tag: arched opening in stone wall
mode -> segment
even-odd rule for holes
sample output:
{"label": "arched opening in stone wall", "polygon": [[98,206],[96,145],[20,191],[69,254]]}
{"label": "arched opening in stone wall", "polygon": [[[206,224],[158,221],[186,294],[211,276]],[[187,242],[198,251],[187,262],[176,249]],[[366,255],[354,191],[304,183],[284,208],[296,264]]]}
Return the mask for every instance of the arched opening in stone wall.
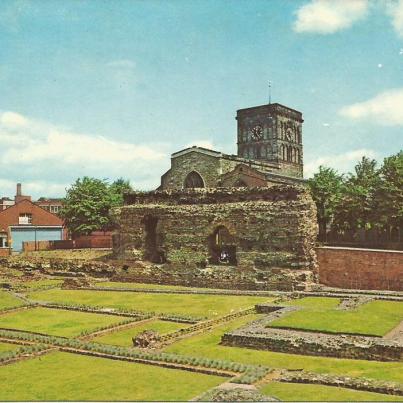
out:
{"label": "arched opening in stone wall", "polygon": [[165,255],[161,249],[158,240],[157,226],[158,224],[158,217],[151,215],[146,215],[143,220],[144,227],[145,233],[145,259],[155,263],[164,263],[166,260]]}
{"label": "arched opening in stone wall", "polygon": [[220,264],[235,265],[237,264],[236,253],[236,245],[234,236],[231,235],[228,229],[224,225],[219,225],[210,236],[209,238],[210,264]]}
{"label": "arched opening in stone wall", "polygon": [[200,174],[195,171],[192,171],[187,175],[185,179],[184,186],[186,188],[204,188],[205,186],[203,179]]}

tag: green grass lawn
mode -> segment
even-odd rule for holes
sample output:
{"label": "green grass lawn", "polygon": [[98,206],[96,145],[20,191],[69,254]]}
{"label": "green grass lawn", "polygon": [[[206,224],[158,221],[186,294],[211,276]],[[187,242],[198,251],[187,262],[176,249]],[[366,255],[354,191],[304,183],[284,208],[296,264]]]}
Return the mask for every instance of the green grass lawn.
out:
{"label": "green grass lawn", "polygon": [[65,353],[52,353],[39,358],[23,361],[7,366],[0,366],[0,377],[2,385],[0,389],[0,401],[7,401],[95,401],[125,401],[129,400],[166,401],[186,401],[225,381],[225,378],[171,369],[162,368],[150,365],[144,365],[106,359],[76,355]]}
{"label": "green grass lawn", "polygon": [[271,382],[260,389],[260,392],[265,395],[275,397],[282,401],[298,401],[302,402],[307,401],[374,401],[403,401],[403,397],[399,396],[394,396],[382,394],[330,386],[305,384]]}
{"label": "green grass lawn", "polygon": [[33,291],[40,288],[45,287],[52,286],[56,287],[60,286],[63,282],[63,280],[57,279],[43,279],[41,280],[27,281],[23,283],[20,283],[21,288],[25,288],[26,290]]}
{"label": "green grass lawn", "polygon": [[314,330],[318,331],[365,334],[377,336],[382,336],[399,324],[403,319],[403,303],[399,302],[377,300],[366,303],[351,311],[336,310],[337,302],[332,298],[323,298],[310,297],[289,302],[289,304],[301,306],[303,309],[286,315],[270,323],[271,327],[289,327],[299,329]]}
{"label": "green grass lawn", "polygon": [[[196,290],[200,291],[207,290],[218,290],[216,289],[206,288],[202,288],[190,287],[178,285],[166,285],[143,283],[119,282],[107,281],[95,282],[93,286],[101,287],[114,288],[137,289],[145,289],[168,290],[185,290],[192,291]],[[221,292],[222,290],[217,289]]]}
{"label": "green grass lawn", "polygon": [[222,335],[226,332],[238,328],[252,320],[262,316],[256,315],[249,315],[218,327],[204,334],[197,335],[183,339],[169,346],[164,350],[167,352],[206,357],[214,359],[223,359],[250,364],[261,364],[273,368],[302,369],[318,373],[325,373],[358,377],[364,377],[376,379],[403,383],[403,362],[382,362],[309,356],[280,353],[219,345]]}
{"label": "green grass lawn", "polygon": [[7,351],[11,351],[19,349],[21,346],[22,345],[18,345],[10,343],[6,343],[0,342],[0,353],[3,352]]}
{"label": "green grass lawn", "polygon": [[15,297],[9,293],[4,291],[0,291],[0,309],[7,308],[16,307],[20,306],[24,304],[23,301],[18,298]]}
{"label": "green grass lawn", "polygon": [[29,297],[35,300],[54,302],[58,303],[83,304],[94,306],[107,306],[111,308],[130,309],[152,312],[176,314],[181,315],[187,315],[199,317],[212,317],[224,315],[242,308],[253,307],[255,304],[271,300],[266,297],[242,296],[206,295],[174,294],[135,293],[125,292],[101,291],[75,290],[62,290],[52,289],[30,293]]}
{"label": "green grass lawn", "polygon": [[191,325],[166,321],[153,320],[149,322],[133,326],[131,328],[97,337],[92,340],[96,342],[114,345],[125,346],[133,346],[132,337],[134,337],[138,334],[145,330],[153,330],[158,332],[162,335],[168,333],[190,326]]}
{"label": "green grass lawn", "polygon": [[22,311],[8,313],[0,315],[0,327],[17,329],[68,337],[73,337],[78,335],[83,330],[91,330],[101,326],[106,326],[110,324],[121,322],[124,318],[115,316],[89,313],[54,309],[40,308],[34,308]]}

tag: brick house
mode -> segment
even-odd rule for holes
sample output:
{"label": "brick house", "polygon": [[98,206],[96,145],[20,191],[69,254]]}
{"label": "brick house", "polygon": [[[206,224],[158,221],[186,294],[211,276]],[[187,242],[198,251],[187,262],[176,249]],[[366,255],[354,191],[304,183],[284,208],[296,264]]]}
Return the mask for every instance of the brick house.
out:
{"label": "brick house", "polygon": [[54,240],[66,239],[66,232],[63,225],[63,220],[56,215],[40,207],[31,201],[31,197],[22,195],[20,183],[17,186],[17,193],[15,197],[15,204],[1,211],[0,212],[0,256],[8,255],[10,250],[17,251],[22,251],[22,242],[27,241]]}

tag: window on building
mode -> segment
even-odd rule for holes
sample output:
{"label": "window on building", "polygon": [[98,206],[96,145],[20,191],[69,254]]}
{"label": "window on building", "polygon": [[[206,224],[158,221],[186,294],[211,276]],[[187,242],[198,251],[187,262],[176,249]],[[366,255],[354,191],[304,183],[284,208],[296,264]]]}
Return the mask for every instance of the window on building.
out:
{"label": "window on building", "polygon": [[22,225],[27,225],[32,224],[32,214],[28,213],[21,213],[19,216],[19,224]]}
{"label": "window on building", "polygon": [[50,208],[50,212],[55,214],[59,213],[59,212],[61,208],[61,206],[57,205],[51,205]]}
{"label": "window on building", "polygon": [[7,235],[5,234],[0,234],[0,248],[4,248],[7,247]]}

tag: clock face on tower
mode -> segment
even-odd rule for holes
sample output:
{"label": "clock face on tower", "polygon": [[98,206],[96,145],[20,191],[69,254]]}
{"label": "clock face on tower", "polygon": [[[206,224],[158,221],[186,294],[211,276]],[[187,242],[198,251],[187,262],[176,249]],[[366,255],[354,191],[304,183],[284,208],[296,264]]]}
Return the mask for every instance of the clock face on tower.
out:
{"label": "clock face on tower", "polygon": [[252,139],[256,141],[258,141],[262,139],[263,137],[263,130],[262,126],[258,125],[256,125],[256,126],[252,128]]}

